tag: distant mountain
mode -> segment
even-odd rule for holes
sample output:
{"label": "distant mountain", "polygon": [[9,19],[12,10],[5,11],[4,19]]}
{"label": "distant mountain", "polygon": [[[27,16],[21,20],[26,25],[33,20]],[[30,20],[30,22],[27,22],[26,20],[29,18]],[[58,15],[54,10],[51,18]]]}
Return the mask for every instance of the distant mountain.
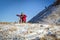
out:
{"label": "distant mountain", "polygon": [[60,17],[59,19],[60,15],[60,0],[57,0],[55,3],[47,7],[45,7],[45,9],[40,12],[29,21],[27,22],[34,23],[48,23],[53,24],[51,23],[56,24],[58,22],[60,22]]}

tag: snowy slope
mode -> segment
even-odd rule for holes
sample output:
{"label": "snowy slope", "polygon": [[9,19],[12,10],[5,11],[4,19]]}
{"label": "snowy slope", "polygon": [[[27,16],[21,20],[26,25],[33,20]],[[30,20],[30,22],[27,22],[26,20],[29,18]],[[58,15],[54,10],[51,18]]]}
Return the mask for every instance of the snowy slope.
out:
{"label": "snowy slope", "polygon": [[27,22],[34,23],[43,23],[56,24],[60,24],[60,4],[55,6],[54,5],[56,4],[54,4],[50,5],[50,6],[45,8],[45,9],[40,12],[34,17],[29,21]]}
{"label": "snowy slope", "polygon": [[[41,38],[45,36],[43,35],[47,35],[48,31],[48,27],[50,32],[51,30],[51,33],[55,34],[53,33],[57,32],[57,35],[59,34],[58,31],[60,31],[60,26],[55,26],[57,25],[53,26],[55,25],[43,24],[35,24],[27,23],[23,23],[21,24],[12,24],[14,25],[10,24],[6,25],[2,24],[2,26],[0,23],[0,40],[31,40],[36,38],[37,37]],[[58,37],[60,38],[60,36],[57,36]],[[47,38],[46,37],[46,39],[47,39]]]}

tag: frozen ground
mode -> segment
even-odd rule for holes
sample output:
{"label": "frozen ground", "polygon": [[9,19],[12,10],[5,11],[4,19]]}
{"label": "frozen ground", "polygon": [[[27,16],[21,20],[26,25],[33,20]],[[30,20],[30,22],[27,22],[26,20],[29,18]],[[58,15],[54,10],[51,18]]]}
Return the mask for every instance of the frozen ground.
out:
{"label": "frozen ground", "polygon": [[[3,25],[5,24],[0,24],[0,40],[33,40],[33,39],[37,40],[41,38],[44,38],[47,40],[54,40],[55,39],[51,39],[52,37],[49,39],[48,38],[48,36],[46,39],[47,34],[50,32],[52,33],[50,34],[55,34],[56,36],[56,38],[60,38],[60,26],[53,25],[43,24],[39,24],[35,23],[37,24],[24,23],[22,24],[11,24]],[[44,39],[40,39],[42,40]]]}

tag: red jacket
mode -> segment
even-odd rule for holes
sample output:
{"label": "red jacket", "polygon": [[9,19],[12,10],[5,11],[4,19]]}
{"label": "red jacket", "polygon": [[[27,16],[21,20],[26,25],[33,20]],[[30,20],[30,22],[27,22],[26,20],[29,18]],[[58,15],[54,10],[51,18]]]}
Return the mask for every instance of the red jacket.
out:
{"label": "red jacket", "polygon": [[16,15],[22,19],[22,21],[26,21],[26,17],[28,16],[24,15],[18,15],[18,14]]}
{"label": "red jacket", "polygon": [[22,21],[26,21],[26,17],[28,16],[25,15],[20,15],[22,20]]}

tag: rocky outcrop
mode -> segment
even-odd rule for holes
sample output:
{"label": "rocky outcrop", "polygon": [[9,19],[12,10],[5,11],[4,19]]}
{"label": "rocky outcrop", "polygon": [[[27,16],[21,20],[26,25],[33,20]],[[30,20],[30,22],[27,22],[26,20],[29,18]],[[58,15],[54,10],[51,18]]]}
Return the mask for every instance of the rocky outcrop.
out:
{"label": "rocky outcrop", "polygon": [[[37,39],[40,39],[40,40],[48,40],[48,38],[52,40],[54,39],[55,40],[55,38],[58,39],[60,38],[60,27],[55,25],[49,25],[49,24],[31,24],[31,23],[22,23],[22,24],[8,24],[8,25],[0,25],[0,40],[37,40]],[[55,36],[52,35],[55,34]],[[48,33],[50,32],[51,34]],[[50,36],[49,36],[50,35]],[[56,36],[56,37],[55,37]],[[52,39],[51,39],[52,38]]]}

